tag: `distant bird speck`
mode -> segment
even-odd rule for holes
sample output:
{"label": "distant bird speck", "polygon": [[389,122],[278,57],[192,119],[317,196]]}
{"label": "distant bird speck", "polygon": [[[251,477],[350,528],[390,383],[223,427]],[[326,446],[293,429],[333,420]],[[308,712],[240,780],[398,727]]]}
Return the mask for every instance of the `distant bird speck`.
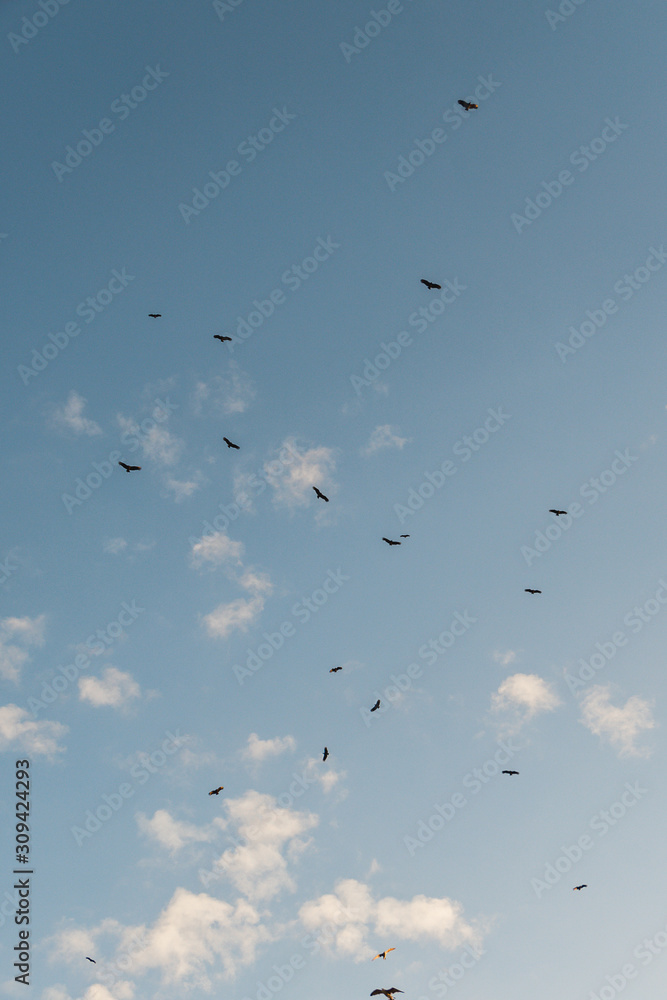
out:
{"label": "distant bird speck", "polygon": [[149,314],[149,317],[152,318],[161,318],[161,314]]}
{"label": "distant bird speck", "polygon": [[458,100],[458,104],[462,106],[467,112],[474,109],[479,109],[477,104],[470,103],[463,100]]}
{"label": "distant bird speck", "polygon": [[218,795],[224,788],[224,786],[219,786],[219,787],[209,792],[209,796],[214,795]]}
{"label": "distant bird speck", "polygon": [[311,487],[315,492],[317,497],[322,500],[326,502],[329,502],[329,498],[322,493],[316,486]]}
{"label": "distant bird speck", "polygon": [[217,339],[224,343],[224,342],[233,340],[230,336],[214,335],[214,339]]}
{"label": "distant bird speck", "polygon": [[519,771],[509,770],[503,770],[502,772],[503,774],[512,775],[519,775]]}
{"label": "distant bird speck", "polygon": [[86,959],[90,962],[94,964],[96,964],[96,960],[93,959],[87,956],[86,955]]}
{"label": "distant bird speck", "polygon": [[431,282],[426,279],[420,279],[420,282],[426,286],[430,290],[436,289],[439,290],[443,287],[439,284]]}
{"label": "distant bird speck", "polygon": [[389,999],[387,1000],[393,1000],[393,994],[397,993],[401,993],[405,992],[393,987],[392,988],[382,989],[377,989],[371,992],[370,996],[383,995]]}
{"label": "distant bird speck", "polygon": [[573,888],[573,891],[581,890],[582,889],[589,886],[585,885],[587,884],[583,884]]}
{"label": "distant bird speck", "polygon": [[334,673],[342,670],[343,669],[342,666],[338,666],[336,667],[332,668],[328,671],[331,673]]}
{"label": "distant bird speck", "polygon": [[402,538],[407,538],[411,536],[408,534],[403,534],[399,536]]}
{"label": "distant bird speck", "polygon": [[379,698],[376,703],[374,705],[369,711],[374,712],[378,710],[381,703]]}
{"label": "distant bird speck", "polygon": [[328,748],[325,746],[323,753],[323,761],[326,761],[327,757],[328,759],[329,753]]}
{"label": "distant bird speck", "polygon": [[532,594],[541,594],[542,592],[541,590],[535,589],[525,588],[525,592]]}
{"label": "distant bird speck", "polygon": [[226,444],[228,448],[231,448],[239,450],[240,446],[237,445],[231,442],[228,438],[224,437],[223,436],[223,440]]}
{"label": "distant bird speck", "polygon": [[567,511],[562,510],[550,509],[549,512],[550,512],[556,515],[556,516],[565,515],[567,514]]}
{"label": "distant bird speck", "polygon": [[142,467],[128,465],[120,460],[118,464],[126,470],[126,472],[136,471],[140,471]]}
{"label": "distant bird speck", "polygon": [[382,540],[384,541],[391,546],[403,544],[399,541],[391,540],[383,536]]}

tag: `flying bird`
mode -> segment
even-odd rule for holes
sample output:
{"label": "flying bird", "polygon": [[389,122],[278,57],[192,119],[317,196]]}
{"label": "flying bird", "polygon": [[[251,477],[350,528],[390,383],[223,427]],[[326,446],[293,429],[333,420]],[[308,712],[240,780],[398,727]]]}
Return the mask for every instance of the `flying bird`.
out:
{"label": "flying bird", "polygon": [[239,450],[240,446],[237,445],[231,442],[228,438],[224,437],[223,436],[223,440],[226,444],[228,448],[231,448]]}
{"label": "flying bird", "polygon": [[343,669],[342,666],[336,666],[338,667],[331,668],[329,671],[330,673],[334,673]]}
{"label": "flying bird", "polygon": [[588,884],[583,884],[573,888],[573,891],[581,890],[582,889],[589,886],[586,885]]}
{"label": "flying bird", "polygon": [[[378,710],[380,706],[380,699],[378,699],[374,706],[369,711],[374,712]],[[403,991],[398,991],[401,992]]]}
{"label": "flying bird", "polygon": [[518,775],[519,773],[518,771],[510,770],[503,770],[502,772],[503,774],[514,775]]}
{"label": "flying bird", "polygon": [[136,471],[140,471],[142,467],[136,466],[132,466],[120,461],[118,464],[126,470],[126,472]]}
{"label": "flying bird", "polygon": [[542,592],[541,590],[535,589],[525,588],[525,592],[527,592],[531,594],[541,594]]}
{"label": "flying bird", "polygon": [[149,317],[152,318],[161,318],[161,314],[149,314]]}
{"label": "flying bird", "polygon": [[328,759],[329,753],[328,748],[325,746],[323,753],[323,761],[326,761],[327,757]]}
{"label": "flying bird", "polygon": [[213,795],[217,795],[223,790],[224,786],[219,786],[218,788],[213,790],[209,792],[209,796]]}
{"label": "flying bird", "polygon": [[221,341],[221,342],[230,341],[233,339],[230,336],[214,335],[214,339],[217,339]]}
{"label": "flying bird", "polygon": [[396,993],[401,993],[405,992],[393,987],[392,988],[382,989],[377,989],[373,991],[369,996],[383,995],[389,999],[387,1000],[393,1000],[393,995]]}
{"label": "flying bird", "polygon": [[383,536],[383,540],[388,544],[391,546],[403,544],[399,541],[397,541],[391,540]]}
{"label": "flying bird", "polygon": [[315,492],[317,497],[320,499],[324,500],[325,502],[329,502],[329,498],[322,493],[317,487],[314,486],[312,487]]}
{"label": "flying bird", "polygon": [[374,960],[378,958],[383,958],[381,959],[386,960],[386,955],[390,952],[397,949],[393,948],[390,948],[388,949],[387,949],[381,953],[377,954],[372,960]]}
{"label": "flying bird", "polygon": [[403,534],[399,536],[402,538],[407,538],[411,536],[408,534]]}
{"label": "flying bird", "polygon": [[478,109],[478,105],[461,100],[458,100],[458,104],[462,106],[467,112],[474,109]]}
{"label": "flying bird", "polygon": [[86,955],[86,959],[94,964],[96,964],[96,961],[93,959],[87,956]]}
{"label": "flying bird", "polygon": [[550,509],[549,511],[557,516],[562,515],[566,515],[567,511],[562,510]]}
{"label": "flying bird", "polygon": [[420,279],[420,282],[424,284],[429,290],[437,289],[439,290],[443,287],[439,284],[431,282],[425,279]]}

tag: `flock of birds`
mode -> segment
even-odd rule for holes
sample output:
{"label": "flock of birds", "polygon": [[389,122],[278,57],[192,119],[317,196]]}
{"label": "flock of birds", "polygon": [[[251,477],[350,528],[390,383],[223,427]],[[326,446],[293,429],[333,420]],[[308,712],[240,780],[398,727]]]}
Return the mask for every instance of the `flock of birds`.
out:
{"label": "flock of birds", "polygon": [[[395,987],[374,989],[370,994],[371,997],[381,995],[390,1000],[395,1000],[395,994],[405,992]],[[423,278],[419,281],[429,290],[441,290],[442,285]],[[460,99],[457,103],[467,111],[478,109],[478,105]],[[311,486],[318,499],[328,503],[329,499],[316,485]],[[126,472],[141,471],[141,467],[129,465],[119,460],[119,464]],[[373,961],[379,958],[386,960],[387,955],[397,949],[393,948],[388,948],[374,956]],[[240,446],[223,436],[223,441],[229,449],[240,450]],[[383,536],[382,540],[390,546],[398,546],[403,543]],[[232,341],[232,337],[215,334],[214,338],[223,343]],[[209,796],[216,796],[225,789],[223,785],[208,792]],[[548,511],[556,516],[566,515],[567,511],[559,509],[551,509]],[[533,595],[542,593],[541,589],[525,588],[525,592]],[[376,712],[380,707],[382,700],[378,699],[374,705],[370,708],[370,712]],[[517,770],[503,770],[502,774],[510,776],[519,775]],[[322,761],[326,761],[330,754],[327,746],[323,748]],[[330,668],[329,673],[334,674],[342,670],[342,665]],[[579,891],[588,887],[586,883],[573,887],[573,891]],[[161,314],[150,313],[149,318],[156,319],[161,318]],[[401,534],[400,539],[410,538],[410,534]],[[95,959],[85,956],[89,962],[96,964]]]}

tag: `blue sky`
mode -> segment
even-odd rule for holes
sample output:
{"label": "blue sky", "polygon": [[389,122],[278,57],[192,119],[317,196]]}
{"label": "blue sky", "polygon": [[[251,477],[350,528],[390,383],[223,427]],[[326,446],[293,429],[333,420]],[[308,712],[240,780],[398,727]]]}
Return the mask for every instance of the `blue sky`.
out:
{"label": "blue sky", "polygon": [[368,994],[394,985],[408,1000],[655,997],[667,964],[667,914],[657,875],[664,855],[664,639],[667,627],[667,563],[663,554],[665,410],[662,302],[667,272],[663,202],[664,4],[450,2],[234,3],[22,2],[0,4],[5,147],[1,236],[5,502],[0,549],[0,748],[3,752],[4,859],[0,935],[3,996],[23,996],[15,971],[15,761],[30,760],[30,983],[40,1000],[126,1000],[211,995],[251,1000]]}

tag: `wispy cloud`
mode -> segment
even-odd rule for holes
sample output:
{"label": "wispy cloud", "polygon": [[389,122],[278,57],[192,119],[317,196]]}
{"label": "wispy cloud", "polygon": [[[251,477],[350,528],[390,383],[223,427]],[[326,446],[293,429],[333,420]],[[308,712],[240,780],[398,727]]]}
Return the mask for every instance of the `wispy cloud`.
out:
{"label": "wispy cloud", "polygon": [[245,412],[256,395],[256,391],[252,380],[236,361],[230,360],[228,364],[228,373],[226,377],[219,375],[214,376],[207,381],[199,381],[195,387],[191,400],[193,412],[198,416],[207,413],[223,415],[228,415]]}
{"label": "wispy cloud", "polygon": [[493,654],[494,661],[500,663],[502,666],[506,666],[516,661],[517,654],[515,651],[511,650],[502,651],[496,650]]}
{"label": "wispy cloud", "polygon": [[271,472],[272,462],[267,462],[264,466],[264,476],[274,490],[274,503],[291,509],[308,504],[315,496],[312,489],[315,484],[326,493],[333,489],[332,475],[336,465],[334,449],[323,446],[308,449],[304,451],[299,450],[294,439],[286,439],[283,443],[282,448],[289,446],[294,457],[292,463],[277,476]]}
{"label": "wispy cloud", "polygon": [[361,449],[361,454],[369,456],[381,450],[392,448],[402,449],[409,439],[398,436],[389,424],[385,424],[376,427],[371,434],[369,441],[365,448]]}
{"label": "wispy cloud", "polygon": [[653,717],[652,704],[648,701],[637,696],[630,697],[622,708],[611,704],[611,685],[594,685],[581,697],[582,722],[592,733],[606,740],[619,749],[619,757],[633,756],[640,757],[648,757],[651,753],[650,749],[636,746],[636,741],[642,732],[654,728],[656,724]]}
{"label": "wispy cloud", "polygon": [[42,755],[52,758],[66,749],[57,742],[69,731],[67,726],[60,723],[47,720],[33,720],[28,711],[14,704],[0,706],[0,751],[11,749],[37,756]]}
{"label": "wispy cloud", "polygon": [[193,545],[190,556],[191,565],[195,568],[201,568],[204,564],[208,563],[215,567],[232,562],[240,566],[244,548],[243,543],[239,541],[233,541],[223,532],[217,532],[211,535],[203,537]]}
{"label": "wispy cloud", "polygon": [[102,430],[96,422],[82,415],[87,401],[74,390],[70,390],[67,402],[54,408],[52,416],[53,425],[58,429],[70,431],[77,435],[95,436],[102,434]]}
{"label": "wispy cloud", "polygon": [[0,677],[18,683],[23,665],[30,660],[26,647],[35,646],[41,647],[44,643],[44,630],[47,617],[43,614],[35,618],[25,617],[21,618],[9,617],[0,621]]}
{"label": "wispy cloud", "polygon": [[221,824],[224,828],[224,822],[216,817],[208,826],[200,826],[174,819],[166,809],[159,809],[150,819],[143,813],[137,813],[136,818],[139,830],[142,834],[154,840],[163,847],[174,853],[191,843],[209,842],[217,837],[220,832]]}
{"label": "wispy cloud", "polygon": [[264,600],[260,597],[255,597],[249,600],[238,598],[231,602],[221,604],[211,612],[203,617],[202,621],[209,635],[214,638],[226,638],[236,629],[245,632],[258,618],[264,606]]}
{"label": "wispy cloud", "polygon": [[272,592],[273,587],[268,574],[243,566],[242,557],[244,549],[242,543],[233,541],[223,532],[217,532],[193,544],[190,557],[192,566],[197,568],[206,563],[216,566],[224,566],[228,571],[228,575],[241,587],[252,595],[250,599],[239,598],[227,603],[223,603],[201,619],[210,637],[225,638],[236,629],[246,631],[258,618],[264,608],[265,596]]}

